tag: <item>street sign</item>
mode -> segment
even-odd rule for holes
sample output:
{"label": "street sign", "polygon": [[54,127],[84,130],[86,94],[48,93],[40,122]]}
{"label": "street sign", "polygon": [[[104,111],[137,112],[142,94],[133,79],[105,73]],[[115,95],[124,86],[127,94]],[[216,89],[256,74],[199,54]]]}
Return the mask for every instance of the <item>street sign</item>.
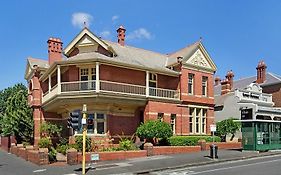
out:
{"label": "street sign", "polygon": [[216,125],[212,124],[211,126],[210,124],[210,128],[211,132],[216,132]]}
{"label": "street sign", "polygon": [[99,154],[91,154],[91,161],[98,161],[99,159]]}

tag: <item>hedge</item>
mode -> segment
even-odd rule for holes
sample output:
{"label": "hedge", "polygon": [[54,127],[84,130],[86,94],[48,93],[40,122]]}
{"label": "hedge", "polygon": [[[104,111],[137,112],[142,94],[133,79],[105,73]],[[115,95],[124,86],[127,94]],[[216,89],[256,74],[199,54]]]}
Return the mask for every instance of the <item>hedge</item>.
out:
{"label": "hedge", "polygon": [[[198,145],[198,141],[202,139],[206,140],[206,142],[211,142],[213,141],[213,137],[211,136],[173,136],[168,139],[170,145],[173,146],[193,146]],[[214,138],[215,142],[219,142],[221,141],[220,137],[216,136],[214,136]]]}

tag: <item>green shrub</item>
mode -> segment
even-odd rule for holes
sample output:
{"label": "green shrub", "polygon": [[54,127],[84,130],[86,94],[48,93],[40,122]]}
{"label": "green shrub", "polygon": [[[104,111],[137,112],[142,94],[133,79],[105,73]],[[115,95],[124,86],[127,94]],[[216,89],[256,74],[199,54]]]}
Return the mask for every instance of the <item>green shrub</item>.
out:
{"label": "green shrub", "polygon": [[55,147],[51,147],[48,154],[49,158],[50,163],[51,162],[55,162],[56,160],[57,151],[53,148]]}
{"label": "green shrub", "polygon": [[42,139],[41,137],[38,143],[39,148],[46,148],[50,149],[52,145],[51,139],[47,137],[43,137]]}
{"label": "green shrub", "polygon": [[[83,149],[83,136],[76,136],[75,139],[75,146],[72,146],[72,148],[74,148],[81,152]],[[86,137],[86,152],[91,151],[91,139],[88,137]]]}
{"label": "green shrub", "polygon": [[[168,139],[168,140],[171,146],[193,146],[198,145],[198,141],[202,139],[206,140],[206,142],[211,142],[213,141],[213,137],[211,136],[173,136]],[[215,137],[215,142],[219,142],[221,141],[219,137],[215,136],[214,139]]]}
{"label": "green shrub", "polygon": [[66,155],[66,151],[69,149],[69,145],[58,145],[56,149],[57,151],[58,152],[64,154],[62,155]]}
{"label": "green shrub", "polygon": [[53,124],[49,122],[45,122],[41,124],[40,128],[40,132],[42,136],[49,137],[59,136],[59,138],[62,130],[62,126],[55,124]]}
{"label": "green shrub", "polygon": [[172,136],[173,135],[172,130],[170,124],[166,123],[167,122],[162,122],[158,120],[152,121],[152,120],[141,124],[137,129],[136,133],[138,137],[143,138],[150,140],[155,139],[153,138],[166,139]]}
{"label": "green shrub", "polygon": [[69,146],[68,141],[66,138],[62,138],[61,140],[60,138],[60,143],[58,144],[56,148],[57,152],[61,153],[65,155],[66,155],[66,151],[70,148],[70,144]]}

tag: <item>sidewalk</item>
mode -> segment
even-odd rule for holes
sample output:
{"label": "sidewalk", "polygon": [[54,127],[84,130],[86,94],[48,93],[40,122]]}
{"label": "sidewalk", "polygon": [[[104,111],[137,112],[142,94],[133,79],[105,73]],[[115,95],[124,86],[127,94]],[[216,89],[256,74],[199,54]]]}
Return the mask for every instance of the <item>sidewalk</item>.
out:
{"label": "sidewalk", "polygon": [[108,161],[100,162],[94,165],[95,169],[91,169],[87,174],[92,174],[91,172],[102,175],[107,174],[149,174],[149,172],[180,168],[193,166],[197,166],[214,163],[229,161],[239,160],[263,156],[268,156],[272,155],[281,154],[279,151],[273,152],[265,152],[261,153],[255,152],[243,152],[239,150],[218,150],[218,159],[214,160],[208,157],[209,155],[209,151],[204,151],[196,153],[183,154],[171,155],[166,155],[156,156],[141,158],[132,159],[119,161]]}

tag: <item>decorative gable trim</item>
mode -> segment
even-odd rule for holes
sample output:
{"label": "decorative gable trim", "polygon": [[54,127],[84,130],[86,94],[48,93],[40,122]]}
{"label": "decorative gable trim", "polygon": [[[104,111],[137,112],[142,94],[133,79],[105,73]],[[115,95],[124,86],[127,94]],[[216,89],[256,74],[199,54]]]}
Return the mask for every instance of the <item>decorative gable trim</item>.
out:
{"label": "decorative gable trim", "polygon": [[184,67],[189,68],[195,69],[197,70],[201,70],[209,72],[214,72],[218,69],[217,68],[213,61],[206,50],[202,43],[200,42],[197,49],[190,56],[183,58],[182,62]]}
{"label": "decorative gable trim", "polygon": [[90,31],[89,30],[88,28],[84,28],[72,41],[68,44],[64,50],[64,54],[68,57],[69,57],[70,53],[74,50],[76,45],[81,46],[90,46],[95,44],[92,42],[95,42],[106,50],[115,54],[115,53],[111,47],[109,46],[98,37]]}

